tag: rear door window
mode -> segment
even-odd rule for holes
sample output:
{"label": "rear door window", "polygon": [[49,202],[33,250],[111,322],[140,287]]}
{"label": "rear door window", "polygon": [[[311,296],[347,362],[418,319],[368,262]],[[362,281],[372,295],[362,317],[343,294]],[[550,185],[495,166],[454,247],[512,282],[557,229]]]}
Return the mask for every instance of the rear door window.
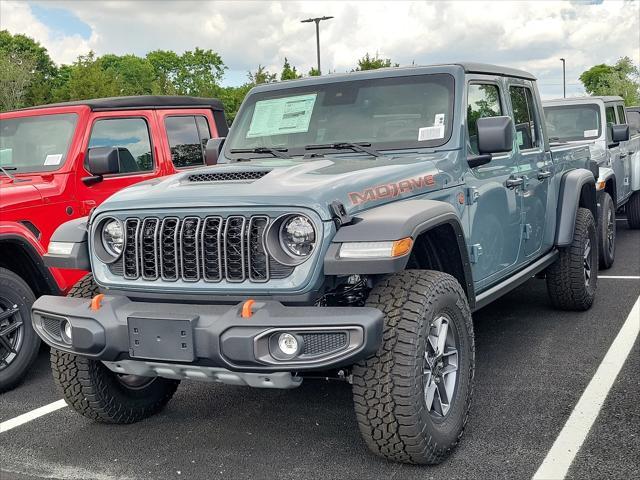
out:
{"label": "rear door window", "polygon": [[618,105],[617,107],[618,113],[618,124],[625,124],[626,122],[624,107],[622,105]]}
{"label": "rear door window", "polygon": [[477,134],[477,122],[480,118],[500,116],[503,114],[500,99],[500,95],[498,86],[494,84],[470,84],[468,88],[467,120],[470,150],[475,154],[479,153],[478,149]]}
{"label": "rear door window", "polygon": [[207,120],[202,116],[170,116],[165,118],[165,125],[173,163],[176,168],[182,168],[200,166],[204,165],[204,149],[208,140],[211,136]]}
{"label": "rear door window", "polygon": [[634,134],[640,133],[640,112],[630,110],[626,112],[631,133]]}
{"label": "rear door window", "polygon": [[512,86],[509,88],[512,105],[517,142],[520,150],[532,149],[540,146],[540,140],[539,127],[532,92],[528,87]]}
{"label": "rear door window", "polygon": [[153,170],[153,160],[149,130],[147,123],[143,118],[107,118],[98,120],[94,123],[89,142],[89,149],[96,147],[115,147],[125,149],[120,152],[120,173],[129,173],[144,172]]}

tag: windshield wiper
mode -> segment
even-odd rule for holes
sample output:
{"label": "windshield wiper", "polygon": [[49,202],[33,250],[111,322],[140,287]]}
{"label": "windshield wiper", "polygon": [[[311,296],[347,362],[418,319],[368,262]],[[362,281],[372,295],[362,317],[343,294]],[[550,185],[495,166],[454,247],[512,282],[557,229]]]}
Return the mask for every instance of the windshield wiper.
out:
{"label": "windshield wiper", "polygon": [[292,158],[290,156],[281,152],[286,152],[289,150],[286,148],[281,148],[259,147],[253,148],[245,148],[231,149],[230,154],[245,153],[272,154],[274,157],[286,159]]}
{"label": "windshield wiper", "polygon": [[321,144],[313,144],[304,146],[305,150],[335,149],[338,150],[348,149],[357,152],[367,153],[368,154],[375,157],[379,157],[383,155],[374,149],[372,148],[366,148],[371,146],[371,143],[366,143],[362,142],[358,143],[344,142],[335,142],[337,143]]}
{"label": "windshield wiper", "polygon": [[0,171],[6,175],[7,177],[13,181],[14,181],[17,179],[12,175],[6,170],[17,170],[17,168],[15,167],[4,167],[0,166]]}

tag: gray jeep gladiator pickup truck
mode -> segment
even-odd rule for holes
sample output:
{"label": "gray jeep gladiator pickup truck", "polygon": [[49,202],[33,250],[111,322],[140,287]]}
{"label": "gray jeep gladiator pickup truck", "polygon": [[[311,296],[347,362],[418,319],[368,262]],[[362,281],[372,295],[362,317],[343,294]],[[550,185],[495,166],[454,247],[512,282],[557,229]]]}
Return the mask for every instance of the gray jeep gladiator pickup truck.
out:
{"label": "gray jeep gladiator pickup truck", "polygon": [[[527,72],[488,65],[454,64],[333,75],[258,86],[246,98],[225,142],[211,141],[207,146],[207,162],[214,165],[126,188],[103,203],[86,219],[69,222],[56,231],[46,262],[59,267],[91,269],[69,297],[42,296],[33,306],[34,327],[51,348],[52,373],[68,404],[80,413],[99,422],[130,423],[156,413],[169,401],[181,379],[196,379],[269,388],[294,388],[307,377],[335,377],[351,382],[358,426],[370,450],[391,460],[413,463],[441,463],[460,440],[468,416],[474,380],[474,336],[471,314],[534,276],[546,277],[551,304],[563,309],[586,310],[592,305],[597,283],[596,190],[588,146],[550,147],[535,78]],[[118,152],[105,152],[103,160],[107,165]]]}
{"label": "gray jeep gladiator pickup truck", "polygon": [[630,228],[640,228],[640,133],[628,125],[623,99],[617,96],[603,96],[599,97],[577,97],[545,101],[543,105],[549,138],[552,146],[557,144],[590,145],[591,159],[599,165],[599,173],[596,183],[598,206],[597,221],[600,265],[601,269],[611,268],[615,257],[616,221],[616,210],[625,208],[628,222]]}

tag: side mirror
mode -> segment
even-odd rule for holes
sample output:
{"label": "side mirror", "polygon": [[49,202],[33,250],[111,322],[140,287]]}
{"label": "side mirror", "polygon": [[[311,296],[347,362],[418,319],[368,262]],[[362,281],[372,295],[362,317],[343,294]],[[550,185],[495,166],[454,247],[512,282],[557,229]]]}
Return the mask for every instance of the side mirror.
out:
{"label": "side mirror", "polygon": [[212,138],[208,140],[205,149],[205,164],[210,166],[218,163],[219,156],[226,137],[220,137],[218,138]]}
{"label": "side mirror", "polygon": [[497,117],[484,117],[477,120],[477,143],[479,155],[472,156],[467,159],[469,166],[473,168],[489,163],[492,158],[492,154],[497,153],[510,152],[513,147],[513,122],[510,116],[499,116]]}
{"label": "side mirror", "polygon": [[630,130],[628,124],[621,124],[617,125],[611,125],[611,135],[612,143],[616,144],[624,141],[628,141],[630,137]]}
{"label": "side mirror", "polygon": [[101,176],[120,172],[120,153],[118,148],[114,147],[95,147],[88,150],[86,165],[89,172],[95,176]]}
{"label": "side mirror", "polygon": [[486,117],[478,119],[477,123],[478,139],[478,150],[480,154],[487,154],[502,153],[511,151],[513,147],[513,122],[510,116],[499,116],[497,117]]}

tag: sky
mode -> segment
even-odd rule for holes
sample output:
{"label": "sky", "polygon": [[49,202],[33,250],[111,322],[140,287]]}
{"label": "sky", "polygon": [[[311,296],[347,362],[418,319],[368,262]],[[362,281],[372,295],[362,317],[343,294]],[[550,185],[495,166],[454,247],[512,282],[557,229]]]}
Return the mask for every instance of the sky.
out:
{"label": "sky", "polygon": [[272,72],[280,72],[285,57],[304,74],[316,63],[315,26],[299,20],[324,15],[335,17],[319,24],[323,73],[350,71],[365,53],[391,59],[402,66],[463,61],[494,63],[528,70],[537,76],[543,98],[562,96],[562,58],[566,59],[568,97],[585,93],[578,79],[581,72],[596,64],[613,63],[620,57],[629,55],[636,64],[640,64],[640,0],[615,1],[601,0],[578,1],[488,2],[455,0],[434,2],[310,1],[115,1],[69,0],[23,1],[0,0],[0,28],[30,36],[45,46],[56,63],[71,63],[80,55],[92,50],[99,55],[107,53],[144,55],[155,49],[173,50],[179,53],[197,47],[213,50],[220,54],[227,68],[223,85],[239,85],[247,81],[247,72],[261,64]]}

